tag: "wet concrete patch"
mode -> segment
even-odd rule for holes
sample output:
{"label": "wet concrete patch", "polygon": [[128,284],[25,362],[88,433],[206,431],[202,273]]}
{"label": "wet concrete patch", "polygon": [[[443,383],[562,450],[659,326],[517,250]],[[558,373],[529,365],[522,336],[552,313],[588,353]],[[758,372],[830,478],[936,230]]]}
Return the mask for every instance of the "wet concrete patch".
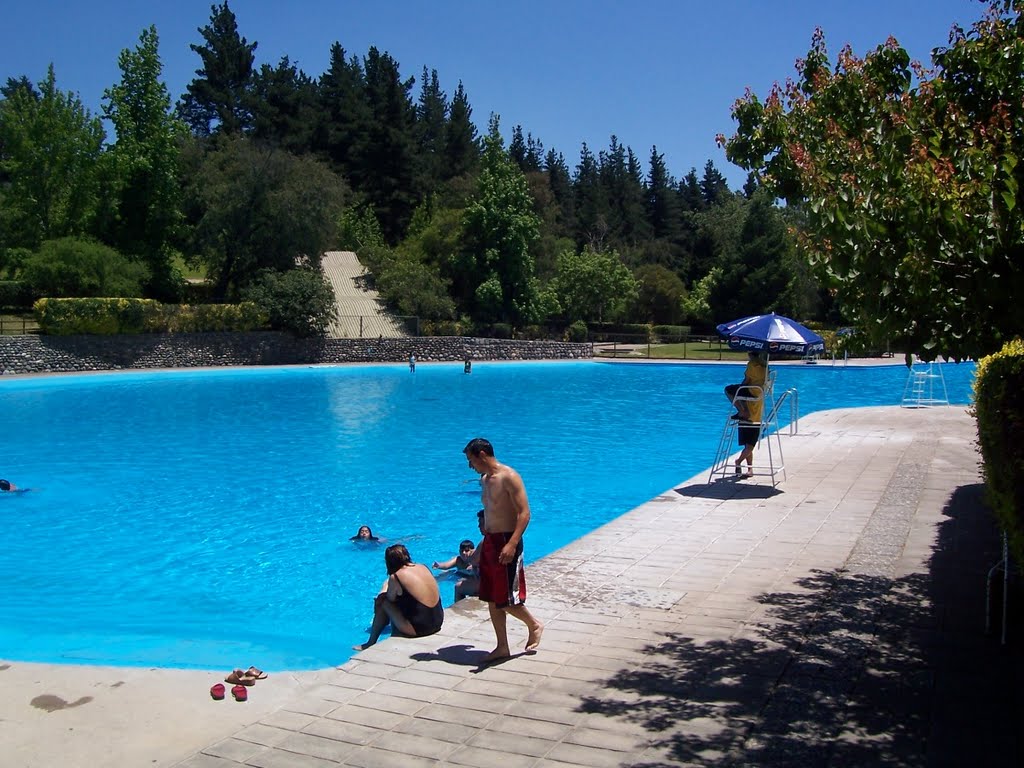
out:
{"label": "wet concrete patch", "polygon": [[77,700],[70,703],[59,697],[51,694],[43,694],[32,699],[30,703],[35,708],[50,712],[77,707],[88,703],[92,701],[93,697],[89,696],[81,697]]}

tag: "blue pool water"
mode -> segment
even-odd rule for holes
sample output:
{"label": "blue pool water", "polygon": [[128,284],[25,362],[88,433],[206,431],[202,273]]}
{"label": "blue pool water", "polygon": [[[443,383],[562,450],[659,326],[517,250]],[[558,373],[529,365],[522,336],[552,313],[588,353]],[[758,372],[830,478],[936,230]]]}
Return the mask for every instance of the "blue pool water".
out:
{"label": "blue pool water", "polygon": [[[581,363],[478,364],[467,377],[458,365],[389,366],[129,373],[0,381],[0,418],[4,426],[2,476],[36,491],[0,495],[5,534],[0,554],[0,659],[224,669],[252,664],[271,670],[320,668],[347,660],[369,623],[371,598],[384,578],[383,547],[360,547],[347,540],[364,523],[390,542],[403,541],[420,563],[452,557],[461,538],[475,538],[480,489],[460,450],[474,435],[491,438],[499,459],[519,469],[526,483],[534,517],[526,538],[528,560],[540,558],[710,466],[729,407],[721,388],[742,377],[742,365],[620,365]],[[797,387],[802,414],[827,408],[899,404],[907,375],[905,367],[843,368],[778,365],[777,391]],[[943,365],[951,403],[968,403],[974,365]],[[449,604],[453,585],[444,580],[441,593]]]}

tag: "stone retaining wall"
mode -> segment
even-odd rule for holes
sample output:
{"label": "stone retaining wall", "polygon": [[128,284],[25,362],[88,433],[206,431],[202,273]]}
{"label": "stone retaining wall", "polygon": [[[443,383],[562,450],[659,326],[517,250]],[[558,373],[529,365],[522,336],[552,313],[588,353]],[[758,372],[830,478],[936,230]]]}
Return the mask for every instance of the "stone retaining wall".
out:
{"label": "stone retaining wall", "polygon": [[248,333],[151,334],[126,336],[0,336],[0,373],[12,374],[213,366],[245,366],[369,362],[406,362],[413,353],[418,362],[480,360],[584,359],[593,357],[592,345],[586,343],[510,340],[456,337],[432,337],[377,339],[299,339],[277,332]]}

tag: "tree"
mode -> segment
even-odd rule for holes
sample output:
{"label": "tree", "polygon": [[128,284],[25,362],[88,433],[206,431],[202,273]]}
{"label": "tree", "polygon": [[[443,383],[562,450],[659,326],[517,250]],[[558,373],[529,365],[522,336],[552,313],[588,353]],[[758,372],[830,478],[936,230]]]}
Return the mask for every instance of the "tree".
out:
{"label": "tree", "polygon": [[480,159],[480,147],[476,128],[472,121],[472,110],[461,80],[451,101],[445,137],[446,179],[454,178],[469,173],[477,167]]}
{"label": "tree", "polygon": [[815,33],[808,56],[798,67],[798,78],[774,87],[764,102],[749,92],[732,108],[738,131],[725,144],[728,159],[754,173],[770,193],[806,210],[807,222],[798,243],[822,280],[835,290],[844,310],[876,345],[889,341],[923,357],[977,358],[1000,349],[1004,341],[1024,333],[1022,226],[1021,186],[1024,165],[1018,162],[1024,151],[1024,2],[1004,0],[990,3],[987,14],[967,32],[954,27],[947,47],[934,50],[932,72],[911,64],[906,51],[892,38],[861,59],[843,48],[833,68],[820,30]]}
{"label": "tree", "polygon": [[114,204],[116,218],[108,235],[120,252],[134,257],[147,264],[152,279],[149,294],[167,301],[178,296],[171,266],[171,243],[182,220],[180,204],[179,144],[188,129],[172,114],[170,94],[162,80],[156,27],[150,27],[141,33],[138,47],[134,50],[123,49],[118,61],[122,76],[120,83],[104,91],[104,117],[112,123],[117,139],[107,154],[114,169]]}
{"label": "tree", "polygon": [[302,264],[318,270],[322,253],[331,241],[343,209],[346,192],[343,182],[321,163],[309,157],[296,157],[282,151],[259,147],[250,140],[240,138],[222,142],[221,146],[201,157],[199,167],[191,170],[189,194],[197,200],[200,208],[194,228],[193,247],[215,284],[215,295],[219,298],[233,297],[255,280],[263,269],[285,272]]}
{"label": "tree", "polygon": [[636,280],[615,252],[601,253],[585,247],[581,252],[567,250],[558,257],[556,276],[553,281],[553,287],[565,319],[570,322],[578,320],[591,321],[614,320],[621,316],[638,295]]}
{"label": "tree", "polygon": [[646,264],[635,269],[633,274],[637,284],[638,295],[635,304],[635,311],[644,321],[662,324],[677,324],[682,317],[682,302],[687,293],[683,282],[676,273],[661,265],[655,264]]}
{"label": "tree", "polygon": [[288,56],[283,56],[275,68],[265,64],[254,74],[250,98],[252,114],[252,137],[259,142],[283,149],[294,154],[304,154],[312,150],[315,131],[319,123],[318,96],[316,83],[290,61]]}
{"label": "tree", "polygon": [[334,170],[345,175],[357,189],[361,182],[371,117],[366,95],[365,78],[358,58],[346,59],[346,52],[336,41],[331,48],[329,69],[321,76],[318,86],[321,120],[315,135],[315,146],[328,157]]}
{"label": "tree", "polygon": [[504,149],[497,116],[492,116],[488,135],[484,140],[484,152],[476,197],[467,208],[464,217],[465,239],[465,265],[475,287],[473,300],[477,308],[486,314],[488,319],[517,323],[535,319],[537,288],[530,248],[539,235],[539,220],[533,209],[533,203],[524,174],[510,159]]}
{"label": "tree", "polygon": [[414,134],[415,110],[410,97],[414,79],[401,80],[398,63],[388,54],[371,47],[364,61],[367,100],[370,116],[369,129],[358,175],[360,192],[365,194],[374,208],[386,238],[391,243],[396,243],[402,235],[420,196],[420,191],[416,187],[416,140]]}
{"label": "tree", "polygon": [[430,191],[436,189],[445,177],[445,134],[447,122],[448,104],[446,95],[441,88],[436,69],[429,72],[424,65],[423,69],[420,94],[415,113],[415,132],[419,165],[419,188]]}
{"label": "tree", "polygon": [[581,246],[587,245],[598,250],[603,246],[609,233],[608,210],[607,196],[600,179],[600,166],[587,144],[583,143],[581,147],[580,161],[577,166],[573,187],[573,196],[576,206],[576,220],[577,226],[576,241]]}
{"label": "tree", "polygon": [[34,248],[43,240],[90,233],[99,203],[100,162],[105,135],[99,118],[92,117],[76,94],[58,92],[52,64],[37,90],[16,82],[0,105],[0,178],[5,179],[0,191],[0,246]]}
{"label": "tree", "polygon": [[198,76],[189,84],[178,106],[179,116],[197,136],[205,136],[216,133],[232,136],[245,132],[252,124],[250,96],[253,75],[254,53],[258,43],[249,44],[245,38],[239,35],[235,16],[226,0],[223,4],[211,6],[211,22],[198,30],[204,39],[205,45],[190,44],[190,49],[199,55],[203,66],[194,73]]}

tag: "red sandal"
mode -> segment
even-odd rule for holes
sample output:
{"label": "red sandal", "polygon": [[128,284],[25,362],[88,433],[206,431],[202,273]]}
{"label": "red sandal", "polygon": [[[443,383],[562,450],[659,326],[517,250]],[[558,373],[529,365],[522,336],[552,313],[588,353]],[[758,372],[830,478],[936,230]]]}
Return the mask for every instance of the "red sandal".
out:
{"label": "red sandal", "polygon": [[247,693],[247,688],[243,685],[235,685],[231,690],[232,694],[236,701],[242,702],[247,701],[248,694]]}
{"label": "red sandal", "polygon": [[225,686],[221,683],[217,683],[211,687],[210,692],[211,697],[215,700],[223,700],[225,697]]}

